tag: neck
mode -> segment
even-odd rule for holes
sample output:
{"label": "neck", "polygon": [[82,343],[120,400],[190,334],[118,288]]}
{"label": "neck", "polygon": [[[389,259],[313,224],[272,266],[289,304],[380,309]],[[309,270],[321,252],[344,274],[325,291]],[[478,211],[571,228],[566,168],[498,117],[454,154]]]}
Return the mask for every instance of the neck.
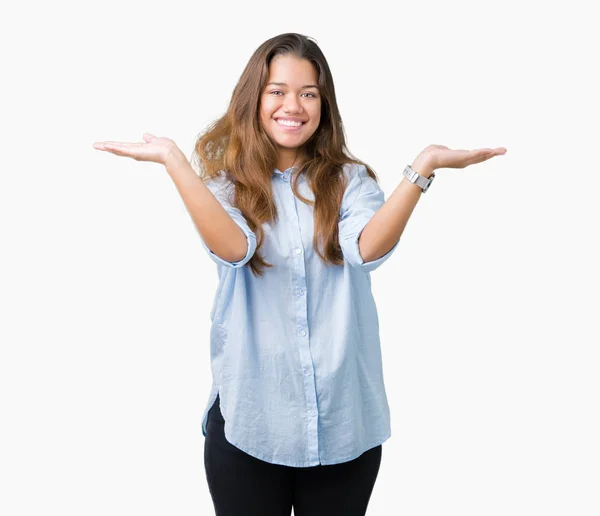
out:
{"label": "neck", "polygon": [[293,166],[301,165],[303,158],[302,153],[296,149],[281,149],[279,153],[277,164],[277,168],[282,172]]}

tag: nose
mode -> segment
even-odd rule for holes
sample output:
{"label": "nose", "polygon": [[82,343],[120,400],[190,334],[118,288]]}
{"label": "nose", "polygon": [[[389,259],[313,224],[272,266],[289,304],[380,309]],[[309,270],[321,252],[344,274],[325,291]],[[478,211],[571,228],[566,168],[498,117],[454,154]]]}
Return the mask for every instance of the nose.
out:
{"label": "nose", "polygon": [[293,113],[297,113],[301,110],[301,106],[297,98],[293,95],[287,95],[283,109],[285,113],[289,114]]}

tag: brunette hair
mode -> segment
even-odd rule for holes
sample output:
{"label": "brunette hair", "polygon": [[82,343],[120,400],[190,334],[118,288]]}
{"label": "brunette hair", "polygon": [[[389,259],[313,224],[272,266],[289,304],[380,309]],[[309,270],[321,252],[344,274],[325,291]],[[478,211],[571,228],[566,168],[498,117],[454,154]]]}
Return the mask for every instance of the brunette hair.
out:
{"label": "brunette hair", "polygon": [[321,99],[321,114],[319,127],[301,149],[306,158],[301,167],[315,200],[305,199],[297,190],[298,173],[292,177],[291,185],[294,195],[303,202],[314,206],[314,234],[313,245],[316,253],[324,262],[339,266],[344,263],[338,240],[338,222],[343,195],[347,185],[342,166],[349,163],[364,165],[372,178],[377,180],[375,173],[367,164],[353,157],[346,147],[343,123],[338,109],[332,75],[322,51],[312,38],[296,33],[285,33],[267,40],[255,50],[235,86],[227,111],[222,117],[211,123],[203,133],[198,136],[194,147],[193,158],[197,165],[202,179],[206,181],[224,174],[234,186],[232,204],[240,210],[258,239],[256,252],[247,264],[255,275],[262,275],[264,267],[273,267],[258,254],[264,238],[262,223],[276,221],[278,217],[271,186],[272,177],[277,161],[277,149],[261,125],[259,111],[260,103],[269,75],[269,64],[275,56],[288,54],[310,61],[316,68]]}

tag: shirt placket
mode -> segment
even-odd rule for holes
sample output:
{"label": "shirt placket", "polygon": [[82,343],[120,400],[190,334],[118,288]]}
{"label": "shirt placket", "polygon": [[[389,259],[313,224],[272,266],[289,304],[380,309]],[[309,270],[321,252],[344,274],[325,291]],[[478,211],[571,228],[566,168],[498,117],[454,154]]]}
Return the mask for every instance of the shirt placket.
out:
{"label": "shirt placket", "polygon": [[286,193],[292,199],[290,205],[293,206],[293,212],[288,214],[293,223],[294,232],[291,236],[292,247],[293,281],[292,285],[293,293],[296,335],[302,371],[303,383],[306,402],[306,419],[308,440],[307,447],[307,456],[310,463],[319,462],[318,437],[318,412],[316,386],[314,376],[314,368],[310,348],[310,339],[308,323],[308,313],[306,289],[306,270],[300,222],[295,197],[292,190],[288,170],[281,176],[288,186]]}

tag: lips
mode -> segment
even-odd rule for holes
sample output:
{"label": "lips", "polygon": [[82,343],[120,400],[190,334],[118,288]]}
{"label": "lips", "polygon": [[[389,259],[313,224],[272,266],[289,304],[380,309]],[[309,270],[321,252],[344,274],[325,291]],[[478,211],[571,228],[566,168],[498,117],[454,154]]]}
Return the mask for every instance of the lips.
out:
{"label": "lips", "polygon": [[275,120],[289,121],[292,122],[300,122],[305,123],[306,121],[302,119],[293,117],[276,117]]}
{"label": "lips", "polygon": [[[295,126],[286,125],[279,123],[279,119],[275,119],[275,121],[280,129],[281,129],[287,132],[293,132],[298,130],[301,129],[306,122],[301,120],[287,119],[288,120],[295,122],[301,122],[301,125]],[[285,119],[280,119],[283,120],[287,120]]]}

